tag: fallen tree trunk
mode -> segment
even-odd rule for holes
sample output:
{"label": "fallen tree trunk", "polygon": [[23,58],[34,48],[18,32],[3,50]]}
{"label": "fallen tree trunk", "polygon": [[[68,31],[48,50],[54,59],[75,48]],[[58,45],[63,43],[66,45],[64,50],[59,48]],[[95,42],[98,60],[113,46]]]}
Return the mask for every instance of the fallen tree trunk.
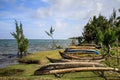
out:
{"label": "fallen tree trunk", "polygon": [[69,68],[65,69],[51,70],[47,70],[43,71],[39,70],[35,71],[35,73],[33,74],[37,75],[50,74],[61,74],[65,73],[74,72],[87,71],[117,71],[119,70],[114,68],[108,67],[81,67],[77,68]]}

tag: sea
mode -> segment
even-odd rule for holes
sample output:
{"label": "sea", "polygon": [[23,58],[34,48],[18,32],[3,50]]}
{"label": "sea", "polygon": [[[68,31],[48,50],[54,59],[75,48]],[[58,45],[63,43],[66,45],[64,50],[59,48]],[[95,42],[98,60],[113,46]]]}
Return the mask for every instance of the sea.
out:
{"label": "sea", "polygon": [[[19,64],[16,59],[17,57],[17,43],[15,39],[0,39],[0,68],[3,68],[7,66],[15,64]],[[32,53],[48,50],[52,50],[53,48],[52,47],[53,45],[53,40],[49,39],[29,39],[29,44],[28,53]],[[71,44],[71,40],[69,39],[55,39],[54,41],[56,44],[57,45],[63,47],[61,48],[66,48]]]}

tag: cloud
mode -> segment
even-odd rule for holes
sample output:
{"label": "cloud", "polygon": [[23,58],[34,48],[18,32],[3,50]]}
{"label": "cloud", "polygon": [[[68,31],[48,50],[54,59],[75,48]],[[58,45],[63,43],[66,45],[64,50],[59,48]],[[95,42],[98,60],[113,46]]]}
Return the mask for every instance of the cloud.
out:
{"label": "cloud", "polygon": [[50,4],[50,6],[48,7],[40,8],[36,10],[36,14],[38,14],[34,16],[38,17],[43,18],[51,18],[49,17],[57,18],[55,17],[59,18],[63,18],[74,19],[85,19],[91,16],[91,15],[93,15],[88,13],[93,12],[95,14],[99,14],[101,12],[102,8],[102,3],[96,2],[92,0],[42,0],[45,2]]}
{"label": "cloud", "polygon": [[[32,0],[28,1],[29,0],[0,0],[0,2],[4,2],[3,1],[9,5],[4,4],[0,5],[0,6],[2,9],[6,8],[5,10],[1,10],[0,13],[0,20],[6,21],[11,20],[13,21],[15,19],[22,22],[24,25],[25,31],[27,36],[30,37],[31,35],[35,36],[31,38],[38,38],[36,37],[40,34],[46,38],[50,38],[45,36],[47,36],[48,35],[45,35],[44,31],[50,29],[51,25],[55,28],[55,32],[54,36],[57,38],[64,38],[69,37],[82,35],[82,31],[84,26],[92,16],[96,15],[97,17],[100,13],[103,15],[107,17],[109,17],[112,12],[113,8],[118,9],[120,4],[120,0],[35,0],[37,1]],[[9,26],[2,23],[0,23],[1,25],[5,26]],[[31,34],[28,33],[31,32]],[[1,30],[1,26],[0,28]]]}
{"label": "cloud", "polygon": [[[104,15],[106,12],[108,17],[109,15],[107,14],[112,14],[109,12],[112,12],[112,7],[118,7],[115,5],[109,5],[114,2],[111,1],[107,2],[109,1],[99,0],[41,0],[44,2],[50,5],[47,7],[41,7],[36,10],[34,16],[34,18],[41,19],[45,19],[49,21],[50,19],[51,23],[49,26],[53,24],[53,25],[56,30],[55,35],[58,39],[60,35],[61,36],[63,37],[66,36],[77,36],[82,35],[82,31],[84,26],[87,21],[84,22],[84,20],[89,20],[89,18],[95,15],[98,16],[100,13]],[[79,20],[79,24],[75,24],[75,22],[78,22]],[[72,22],[68,21],[71,20],[72,20]],[[109,6],[113,6],[111,7],[109,8]],[[48,22],[45,24],[49,24]],[[116,3],[115,1],[114,3]],[[106,7],[107,5],[108,7]],[[107,4],[108,3],[110,4]]]}
{"label": "cloud", "polygon": [[[94,15],[99,15],[100,13],[106,16],[109,16],[112,12],[112,10],[113,8],[118,9],[120,4],[120,3],[117,2],[117,0],[109,0],[111,1],[103,0],[42,0],[45,2],[51,5],[50,6],[45,8],[49,10],[45,10],[48,14],[44,15],[46,14],[42,15],[45,17],[53,17],[57,18],[55,17],[59,18],[62,17],[60,18],[74,19],[78,19],[76,20],[83,19],[87,19],[93,16]],[[44,10],[39,10],[42,12],[44,12]],[[39,15],[40,17],[40,14]]]}
{"label": "cloud", "polygon": [[120,0],[116,0],[119,2],[120,2]]}

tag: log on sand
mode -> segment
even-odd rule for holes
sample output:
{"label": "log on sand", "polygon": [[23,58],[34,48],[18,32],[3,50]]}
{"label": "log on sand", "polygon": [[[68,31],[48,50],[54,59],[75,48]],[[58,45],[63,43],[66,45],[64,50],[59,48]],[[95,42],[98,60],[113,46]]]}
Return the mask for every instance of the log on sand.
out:
{"label": "log on sand", "polygon": [[62,74],[71,72],[75,72],[86,71],[117,71],[119,70],[114,68],[108,67],[80,67],[76,68],[69,68],[65,69],[51,70],[46,70],[43,72],[40,70],[35,71],[35,73],[33,74],[37,75],[50,74]]}

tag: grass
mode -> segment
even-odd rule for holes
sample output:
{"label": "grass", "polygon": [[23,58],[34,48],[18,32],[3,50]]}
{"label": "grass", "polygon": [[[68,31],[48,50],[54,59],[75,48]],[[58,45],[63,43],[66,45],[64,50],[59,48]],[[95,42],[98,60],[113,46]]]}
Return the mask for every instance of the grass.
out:
{"label": "grass", "polygon": [[[35,71],[41,67],[42,66],[50,62],[46,59],[46,56],[51,58],[55,58],[57,59],[61,58],[59,54],[58,55],[58,50],[50,50],[52,51],[47,51],[37,52],[33,54],[27,56],[21,59],[21,61],[29,61],[27,62],[31,61],[35,61],[33,60],[40,62],[36,64],[25,64],[25,63],[9,66],[5,68],[1,69],[0,70],[0,80],[84,80],[82,79],[87,80],[104,80],[104,78],[100,77],[92,72],[81,72],[69,73],[65,74],[62,78],[57,78],[53,75],[44,75],[36,76],[34,75],[34,71]],[[105,72],[105,76],[110,79],[120,78],[120,77],[118,73],[117,76],[115,72],[114,75],[112,73],[114,72],[108,73],[110,72]],[[111,59],[108,60],[111,62],[110,60],[112,60],[114,64],[115,61]],[[107,62],[103,63],[106,64],[106,63]],[[119,68],[120,70],[120,67],[118,67]],[[61,51],[63,51],[62,49]]]}
{"label": "grass", "polygon": [[[47,57],[56,58],[58,58],[56,59],[61,58],[59,54],[58,55],[58,50],[50,50],[52,51],[47,51],[37,52],[35,53],[22,58],[23,59],[18,60],[21,62],[26,63],[31,63],[29,62],[33,63],[31,62],[43,65],[49,62],[46,58]],[[62,51],[64,50],[59,50]]]}

